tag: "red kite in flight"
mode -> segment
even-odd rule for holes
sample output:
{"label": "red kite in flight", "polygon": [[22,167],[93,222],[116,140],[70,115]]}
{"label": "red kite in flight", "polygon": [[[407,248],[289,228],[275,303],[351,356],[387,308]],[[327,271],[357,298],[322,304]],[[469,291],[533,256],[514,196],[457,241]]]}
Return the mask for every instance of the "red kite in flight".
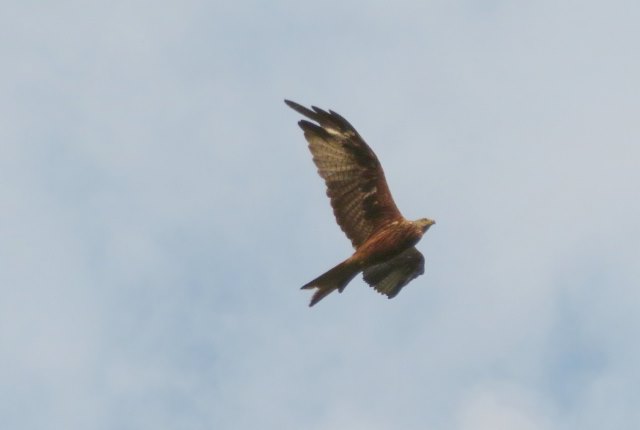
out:
{"label": "red kite in flight", "polygon": [[309,306],[313,305],[335,290],[342,292],[346,286],[358,273],[363,272],[363,279],[377,291],[392,298],[409,282],[424,273],[424,256],[414,247],[434,222],[426,217],[412,222],[404,218],[396,206],[388,187],[383,170],[375,154],[350,123],[336,112],[323,110],[313,106],[311,110],[286,99],[285,104],[314,122],[302,120],[298,123],[302,129],[320,176],[324,179],[337,223],[351,241],[355,251],[352,256],[302,287],[302,289],[316,289]]}

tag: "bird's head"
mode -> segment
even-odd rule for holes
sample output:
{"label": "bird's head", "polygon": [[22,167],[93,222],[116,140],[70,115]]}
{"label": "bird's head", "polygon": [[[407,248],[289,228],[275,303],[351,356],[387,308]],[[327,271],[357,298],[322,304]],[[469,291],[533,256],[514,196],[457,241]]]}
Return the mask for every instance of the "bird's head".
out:
{"label": "bird's head", "polygon": [[434,223],[435,225],[435,221],[427,218],[422,218],[414,222],[422,231],[424,234]]}

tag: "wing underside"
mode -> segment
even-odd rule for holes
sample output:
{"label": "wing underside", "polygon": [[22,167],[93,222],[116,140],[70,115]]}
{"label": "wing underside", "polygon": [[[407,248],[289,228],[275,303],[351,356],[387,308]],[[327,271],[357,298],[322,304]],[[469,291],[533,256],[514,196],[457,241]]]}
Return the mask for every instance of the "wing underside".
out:
{"label": "wing underside", "polygon": [[401,289],[405,286],[412,280],[424,273],[425,260],[423,256],[415,247],[411,247],[393,258],[383,263],[372,266],[364,270],[363,277],[366,282],[377,291],[391,298],[395,297]]}
{"label": "wing underside", "polygon": [[388,223],[403,218],[392,198],[381,166],[375,154],[349,122],[333,111],[325,111],[316,107],[311,110],[293,102],[285,101],[289,106],[316,123],[305,120],[300,121],[299,125],[303,130],[319,174],[324,179],[335,217],[341,228],[352,242],[353,246],[357,247],[379,228]]}

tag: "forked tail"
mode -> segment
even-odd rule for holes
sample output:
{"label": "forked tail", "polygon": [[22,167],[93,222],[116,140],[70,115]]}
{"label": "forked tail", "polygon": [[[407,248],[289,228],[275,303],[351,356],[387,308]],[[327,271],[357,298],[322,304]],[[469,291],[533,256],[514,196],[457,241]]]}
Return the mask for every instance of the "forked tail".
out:
{"label": "forked tail", "polygon": [[333,291],[336,290],[342,292],[348,283],[358,274],[360,270],[348,260],[346,260],[300,288],[305,289],[310,289],[317,288],[317,290],[314,294],[309,305],[310,307],[314,305]]}

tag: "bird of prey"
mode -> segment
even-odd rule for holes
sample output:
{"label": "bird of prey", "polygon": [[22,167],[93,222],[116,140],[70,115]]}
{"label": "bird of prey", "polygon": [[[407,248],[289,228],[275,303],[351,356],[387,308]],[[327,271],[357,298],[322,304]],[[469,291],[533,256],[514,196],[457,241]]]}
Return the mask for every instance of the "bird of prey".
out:
{"label": "bird of prey", "polygon": [[414,246],[434,222],[426,217],[412,222],[404,218],[396,206],[389,190],[382,167],[375,154],[349,122],[333,110],[325,111],[314,106],[310,109],[288,100],[284,100],[288,106],[314,122],[303,120],[297,122],[303,131],[319,174],[324,179],[335,217],[342,230],[351,241],[355,251],[352,256],[302,287],[302,289],[316,289],[309,306],[313,305],[335,290],[342,292],[346,286],[358,273],[362,272],[364,280],[378,292],[392,298],[409,282],[424,273],[424,257]]}

